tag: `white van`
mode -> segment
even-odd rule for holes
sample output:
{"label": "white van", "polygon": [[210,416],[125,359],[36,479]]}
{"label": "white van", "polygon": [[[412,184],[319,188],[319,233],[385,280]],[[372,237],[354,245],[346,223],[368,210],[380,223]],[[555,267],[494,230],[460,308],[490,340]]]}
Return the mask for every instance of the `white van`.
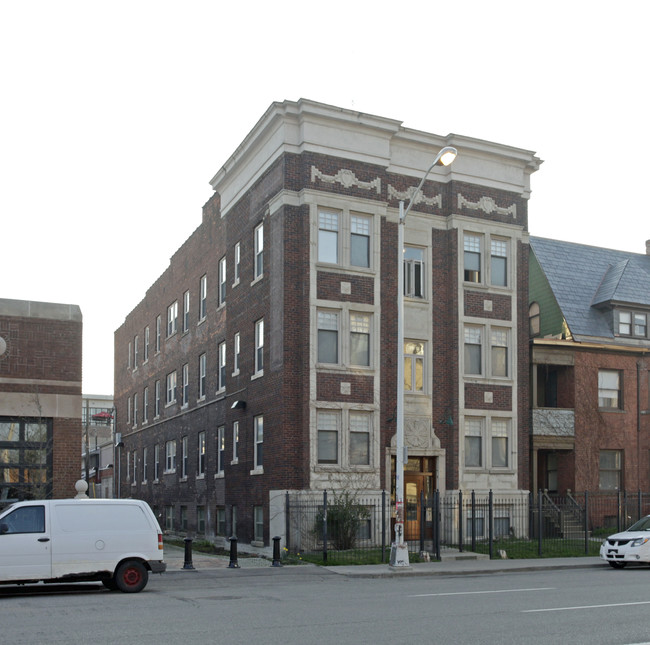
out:
{"label": "white van", "polygon": [[162,531],[150,507],[144,501],[129,499],[63,499],[18,502],[0,512],[0,584],[20,584],[36,582],[71,582],[100,580],[108,589],[118,589],[124,592],[139,592],[147,585],[149,572],[164,573]]}

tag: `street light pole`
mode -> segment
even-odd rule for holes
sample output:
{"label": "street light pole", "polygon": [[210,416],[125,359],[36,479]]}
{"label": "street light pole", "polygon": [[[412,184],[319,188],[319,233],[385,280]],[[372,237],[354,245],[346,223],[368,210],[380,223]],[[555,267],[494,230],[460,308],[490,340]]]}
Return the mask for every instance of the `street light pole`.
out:
{"label": "street light pole", "polygon": [[404,438],[404,232],[406,217],[410,211],[413,204],[431,170],[437,165],[449,166],[457,156],[457,149],[447,146],[440,151],[420,182],[415,192],[411,195],[408,205],[405,210],[403,201],[399,201],[399,214],[397,258],[398,262],[397,273],[398,279],[397,288],[398,292],[397,315],[397,385],[396,420],[395,517],[395,541],[391,549],[390,565],[396,567],[409,567],[408,545],[404,541],[405,502],[404,497],[404,466],[407,459]]}

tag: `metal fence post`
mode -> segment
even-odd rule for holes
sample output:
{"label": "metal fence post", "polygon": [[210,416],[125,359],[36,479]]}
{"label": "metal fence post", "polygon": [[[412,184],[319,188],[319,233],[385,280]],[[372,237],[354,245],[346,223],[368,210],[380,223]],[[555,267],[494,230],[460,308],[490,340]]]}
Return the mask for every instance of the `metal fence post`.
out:
{"label": "metal fence post", "polygon": [[184,540],[184,562],[183,569],[190,569],[188,570],[194,569],[192,558],[192,538],[185,537]]}
{"label": "metal fence post", "polygon": [[476,503],[475,490],[472,490],[471,495],[471,508],[472,516],[471,529],[472,533],[471,538],[471,548],[472,552],[476,552]]}
{"label": "metal fence post", "polygon": [[488,502],[489,520],[488,518],[489,546],[489,558],[492,559],[493,557],[493,537],[494,539],[493,530],[493,492],[491,488],[489,492]]}
{"label": "metal fence post", "polygon": [[640,520],[642,516],[642,504],[641,500],[642,498],[642,494],[641,489],[638,489],[637,506],[637,516],[636,521]]}
{"label": "metal fence post", "polygon": [[386,548],[386,491],[382,489],[382,497],[381,520],[381,560],[383,564],[385,562]]}
{"label": "metal fence post", "polygon": [[322,531],[323,553],[323,562],[327,562],[328,535],[327,524],[327,493],[326,489],[323,493],[323,522]]}
{"label": "metal fence post", "polygon": [[230,543],[230,559],[228,567],[231,568],[239,568],[237,550],[237,537],[232,535],[229,539]]}
{"label": "metal fence post", "polygon": [[543,512],[542,493],[541,488],[538,492],[538,556],[542,558],[542,549],[543,527]]}
{"label": "metal fence post", "polygon": [[463,516],[463,495],[461,490],[459,490],[458,499],[458,521],[459,551],[463,553],[463,528],[462,524]]}
{"label": "metal fence post", "polygon": [[433,513],[434,545],[434,552],[436,561],[441,559],[440,550],[440,494],[437,489],[434,493],[434,498],[433,502],[434,506]]}
{"label": "metal fence post", "polygon": [[588,491],[585,491],[584,496],[584,502],[585,506],[584,515],[584,535],[585,551],[585,555],[589,555],[589,498]]}
{"label": "metal fence post", "polygon": [[287,490],[285,497],[285,548],[287,549],[287,553],[290,552],[291,547],[290,530],[290,500],[289,493]]}
{"label": "metal fence post", "polygon": [[420,543],[420,553],[424,553],[424,545],[426,521],[426,513],[424,497],[424,492],[425,491],[421,490],[420,495],[420,537],[419,535]]}
{"label": "metal fence post", "polygon": [[617,532],[621,532],[621,512],[622,514],[621,507],[621,490],[617,491]]}

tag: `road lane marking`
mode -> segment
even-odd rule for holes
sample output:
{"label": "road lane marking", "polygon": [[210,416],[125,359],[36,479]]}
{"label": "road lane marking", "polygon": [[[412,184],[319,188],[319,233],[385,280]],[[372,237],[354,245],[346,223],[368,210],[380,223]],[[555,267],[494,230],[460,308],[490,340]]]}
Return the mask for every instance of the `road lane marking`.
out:
{"label": "road lane marking", "polygon": [[513,593],[531,591],[537,591],[554,590],[557,588],[552,588],[537,588],[515,589],[493,590],[477,591],[455,592],[449,592],[409,595],[408,597],[412,598],[423,597],[446,596],[475,595],[482,594]]}
{"label": "road lane marking", "polygon": [[562,607],[542,609],[538,609],[522,610],[522,613],[551,612],[556,611],[564,611],[586,609],[617,607],[625,606],[644,605],[650,604],[650,601],[640,601],[638,602],[616,603],[584,606]]}

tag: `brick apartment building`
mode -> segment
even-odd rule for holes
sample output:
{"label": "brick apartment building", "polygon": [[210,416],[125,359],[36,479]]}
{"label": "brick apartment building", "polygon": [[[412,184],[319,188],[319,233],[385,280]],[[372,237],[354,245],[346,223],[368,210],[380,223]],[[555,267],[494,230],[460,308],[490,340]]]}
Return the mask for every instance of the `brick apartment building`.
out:
{"label": "brick apartment building", "polygon": [[74,496],[80,469],[82,351],[82,316],[78,305],[0,299],[0,504],[10,499],[20,499]]}
{"label": "brick apartment building", "polygon": [[534,237],[531,241],[530,291],[532,414],[531,482],[533,490],[544,490],[564,496],[569,491],[650,491],[650,336],[648,324],[650,317],[650,242],[645,255]]}
{"label": "brick apartment building", "polygon": [[[115,333],[115,398],[118,431],[125,446],[121,453],[122,493],[149,500],[166,528],[211,536],[237,535],[241,541],[263,546],[285,530],[276,499],[293,490],[306,496],[351,489],[371,493],[394,489],[396,381],[397,234],[399,200],[415,199],[405,230],[405,440],[409,457],[405,470],[407,500],[421,491],[466,489],[518,496],[528,489],[529,439],[528,352],[528,259],[527,206],[530,176],[541,164],[532,152],[457,135],[440,136],[404,128],[398,121],[303,100],[273,104],[211,181],[215,194],[204,206],[201,224],[171,258],[170,264]],[[434,169],[418,195],[413,194],[437,152],[447,144],[460,151],[453,166]]]}

